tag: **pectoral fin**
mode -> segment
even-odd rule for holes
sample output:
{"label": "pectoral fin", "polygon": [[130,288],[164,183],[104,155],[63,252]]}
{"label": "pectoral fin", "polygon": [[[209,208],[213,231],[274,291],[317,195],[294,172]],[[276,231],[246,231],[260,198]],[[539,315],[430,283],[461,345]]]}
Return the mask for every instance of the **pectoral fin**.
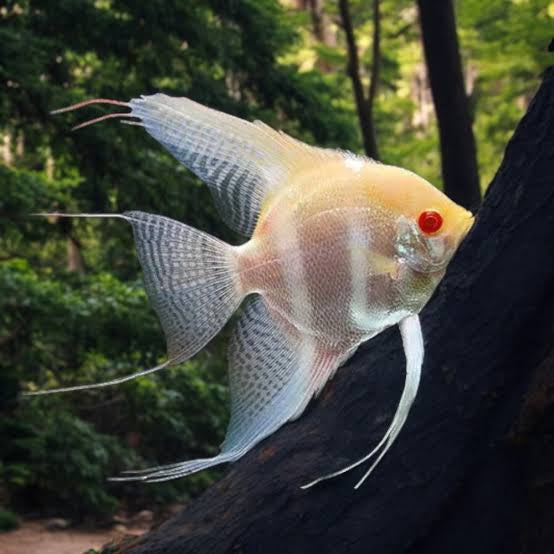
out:
{"label": "pectoral fin", "polygon": [[371,459],[376,456],[375,461],[355,486],[355,489],[359,488],[376,467],[397,438],[407,418],[408,414],[417,394],[420,380],[424,351],[423,339],[419,317],[415,315],[411,315],[402,320],[399,325],[406,359],[406,378],[403,392],[394,417],[387,431],[379,443],[368,455],[340,470],[319,478],[301,487],[303,489],[307,489],[320,482],[343,474]]}

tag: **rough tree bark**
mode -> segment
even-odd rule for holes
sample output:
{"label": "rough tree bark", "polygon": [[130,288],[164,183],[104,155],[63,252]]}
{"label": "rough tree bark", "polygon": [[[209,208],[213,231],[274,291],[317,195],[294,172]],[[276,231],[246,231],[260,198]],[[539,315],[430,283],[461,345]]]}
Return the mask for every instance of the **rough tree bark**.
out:
{"label": "rough tree bark", "polygon": [[426,351],[421,387],[406,426],[382,463],[359,491],[352,490],[364,467],[304,492],[299,486],[364,455],[381,438],[399,399],[404,377],[404,359],[397,329],[391,329],[364,345],[297,422],[288,424],[232,466],[224,477],[181,513],[145,536],[105,552],[141,554],[226,553],[293,553],[480,554],[525,552],[546,554],[553,547],[554,448],[545,427],[554,423],[554,72],[552,68],[507,147],[504,160],[489,189],[474,228],[449,267],[448,274],[422,314]]}
{"label": "rough tree bark", "polygon": [[476,147],[473,133],[458,44],[454,11],[452,0],[418,0],[424,50],[439,129],[442,165],[442,173],[445,193],[456,202],[469,209],[475,210],[479,205],[481,198],[476,153]]}

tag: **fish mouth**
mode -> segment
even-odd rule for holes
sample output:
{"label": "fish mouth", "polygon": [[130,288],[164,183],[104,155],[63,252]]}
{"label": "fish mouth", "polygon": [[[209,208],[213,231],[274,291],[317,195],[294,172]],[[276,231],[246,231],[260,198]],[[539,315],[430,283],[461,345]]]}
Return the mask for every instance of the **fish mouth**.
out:
{"label": "fish mouth", "polygon": [[457,225],[446,234],[433,237],[423,236],[411,222],[403,219],[399,220],[400,235],[396,242],[397,253],[413,270],[423,273],[433,273],[444,271],[461,243],[468,234],[474,223],[474,215],[467,211],[467,216],[461,218]]}
{"label": "fish mouth", "polygon": [[469,233],[474,223],[474,216],[469,211],[467,217],[463,218],[457,226],[454,232],[445,237],[445,247],[446,261],[445,265],[449,262],[463,241]]}
{"label": "fish mouth", "polygon": [[424,247],[426,252],[425,261],[429,272],[441,271],[447,265],[453,254],[455,247],[449,240],[443,237],[438,237],[435,239],[429,239],[423,242]]}
{"label": "fish mouth", "polygon": [[475,222],[475,217],[472,213],[468,212],[468,216],[462,220],[460,225],[461,229],[459,242],[461,243],[465,238],[473,226]]}

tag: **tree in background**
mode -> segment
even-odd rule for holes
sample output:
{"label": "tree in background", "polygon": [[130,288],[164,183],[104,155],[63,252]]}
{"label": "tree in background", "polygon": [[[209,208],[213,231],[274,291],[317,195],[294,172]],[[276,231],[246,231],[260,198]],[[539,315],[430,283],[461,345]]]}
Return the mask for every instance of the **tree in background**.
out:
{"label": "tree in background", "polygon": [[476,210],[479,205],[481,197],[477,164],[476,149],[457,38],[454,10],[451,0],[437,2],[433,0],[418,0],[424,50],[439,128],[444,191],[450,198],[467,208]]}
{"label": "tree in background", "polygon": [[[482,190],[490,182],[502,157],[502,149],[536,89],[538,76],[548,63],[544,45],[550,40],[554,18],[554,3],[550,0],[532,0],[521,2],[494,0],[485,3],[479,0],[456,0],[457,33],[460,38],[460,53],[465,69],[465,89],[469,97],[469,108],[475,136]],[[381,68],[380,83],[373,109],[373,114],[381,161],[412,169],[443,189],[439,135],[421,41],[421,32],[416,1],[411,0],[381,0]],[[326,79],[337,83],[340,96],[336,101],[344,106],[352,106],[354,97],[351,80],[342,69],[349,64],[345,33],[341,32],[339,1],[317,2],[327,21],[328,31],[336,40],[334,46],[321,41],[311,31],[311,18],[301,25],[303,44],[286,56],[299,64],[301,71],[326,65]],[[373,28],[371,0],[348,0],[356,40],[361,80],[367,90],[370,78]]]}
{"label": "tree in background", "polygon": [[[158,213],[192,224],[226,240],[237,241],[216,215],[206,188],[139,129],[110,122],[71,134],[68,129],[82,117],[102,115],[96,107],[87,113],[50,117],[49,110],[95,96],[124,99],[160,91],[192,99],[251,120],[258,118],[308,142],[360,151],[364,148],[350,76],[346,35],[340,28],[339,0],[151,1],[143,4],[126,0],[19,0],[0,7],[0,238],[0,502],[22,511],[104,515],[116,509],[118,498],[138,507],[196,495],[214,478],[209,472],[165,485],[142,487],[107,484],[105,478],[127,468],[213,454],[225,427],[227,416],[223,338],[183,366],[113,388],[21,401],[17,399],[18,387],[51,387],[100,381],[157,364],[165,355],[161,329],[143,291],[130,230],[120,221],[31,220],[25,214],[43,210],[115,212],[133,208]],[[549,62],[543,48],[550,41],[554,12],[553,1],[457,0],[456,9],[461,56],[472,77],[471,99],[480,173],[487,183],[498,167],[503,148],[536,88],[538,75]],[[412,0],[380,0],[379,81],[372,112],[381,160],[408,168],[442,187],[438,137],[422,53],[416,3]],[[373,0],[348,0],[358,55],[360,82],[369,91],[374,46]]]}
{"label": "tree in background", "polygon": [[341,25],[345,33],[348,57],[347,71],[351,79],[354,96],[365,152],[371,158],[378,161],[379,157],[373,111],[379,82],[381,58],[380,47],[381,22],[380,7],[380,0],[373,0],[372,4],[373,16],[372,61],[367,94],[362,81],[358,49],[350,12],[349,0],[339,0],[339,8],[341,20]]}

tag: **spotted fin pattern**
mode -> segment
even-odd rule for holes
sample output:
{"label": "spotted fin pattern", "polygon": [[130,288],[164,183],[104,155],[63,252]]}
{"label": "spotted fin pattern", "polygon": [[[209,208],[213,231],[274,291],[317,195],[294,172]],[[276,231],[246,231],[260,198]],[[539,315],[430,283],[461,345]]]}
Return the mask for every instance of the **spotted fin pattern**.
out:
{"label": "spotted fin pattern", "polygon": [[297,333],[269,308],[261,296],[249,301],[239,321],[230,348],[229,359],[230,365],[231,417],[225,440],[222,445],[220,454],[212,458],[193,460],[129,474],[115,480],[128,480],[163,481],[188,475],[222,463],[235,461],[263,439],[273,433],[285,423],[301,415],[311,398],[319,392],[340,363],[339,358],[317,346],[313,341]]}

